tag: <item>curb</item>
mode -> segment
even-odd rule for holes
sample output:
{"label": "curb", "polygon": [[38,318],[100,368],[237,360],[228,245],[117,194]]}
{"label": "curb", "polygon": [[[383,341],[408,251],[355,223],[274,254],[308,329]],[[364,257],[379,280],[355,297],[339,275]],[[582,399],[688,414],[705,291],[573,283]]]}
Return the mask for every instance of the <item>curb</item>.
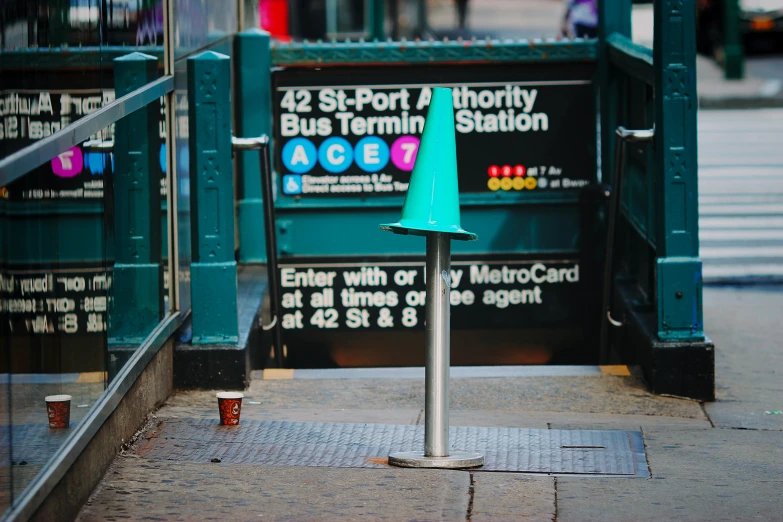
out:
{"label": "curb", "polygon": [[783,97],[775,96],[739,96],[711,97],[699,96],[699,109],[721,109],[726,110],[749,109],[778,108],[783,108]]}
{"label": "curb", "polygon": [[773,109],[783,107],[783,93],[778,89],[773,92],[754,94],[735,96],[699,96],[699,109]]}
{"label": "curb", "polygon": [[723,277],[704,278],[703,283],[704,287],[711,287],[715,288],[726,287],[750,287],[773,286],[775,287],[783,285],[783,277],[779,276],[725,276]]}

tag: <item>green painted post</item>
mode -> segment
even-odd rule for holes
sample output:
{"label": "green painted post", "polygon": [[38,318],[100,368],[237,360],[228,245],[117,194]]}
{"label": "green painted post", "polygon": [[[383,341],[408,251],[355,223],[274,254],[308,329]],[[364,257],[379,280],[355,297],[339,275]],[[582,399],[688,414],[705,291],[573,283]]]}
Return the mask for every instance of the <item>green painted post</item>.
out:
{"label": "green painted post", "polygon": [[192,318],[193,344],[232,344],[238,342],[237,289],[237,273],[234,255],[234,199],[232,173],[230,83],[230,57],[210,51],[187,59],[188,102],[190,162],[192,254],[191,273]]}
{"label": "green painted post", "polygon": [[744,75],[744,55],[740,35],[739,10],[738,0],[724,0],[723,34],[724,68],[724,74],[726,79],[742,79]]}
{"label": "green painted post", "polygon": [[[159,105],[154,103],[117,121],[115,127],[114,159],[115,167],[113,186],[114,201],[115,251],[113,304],[109,320],[109,339],[111,344],[139,344],[161,320],[163,308],[163,274],[161,264],[161,214],[160,181],[157,172],[158,153],[154,138],[158,134]],[[158,60],[152,56],[136,52],[114,60],[114,76],[116,96],[121,97],[156,79]]]}
{"label": "green painted post", "polygon": [[[272,118],[271,95],[271,58],[269,33],[259,29],[253,28],[237,34],[234,43],[235,72],[237,81],[235,92],[235,120],[237,128],[236,133],[238,137],[257,137],[264,134],[271,136]],[[263,205],[258,151],[239,151],[237,157],[239,186],[238,221],[240,246],[239,247],[239,260],[243,263],[266,263]]]}
{"label": "green painted post", "polygon": [[612,69],[609,58],[607,39],[611,34],[616,33],[631,37],[631,0],[604,0],[598,2],[599,14],[599,96],[601,131],[601,162],[602,182],[611,185],[613,181],[615,131],[618,125],[617,114],[618,101],[621,94],[621,88],[616,74]]}
{"label": "green painted post", "polygon": [[655,156],[657,179],[656,209],[657,293],[657,332],[661,340],[699,340],[704,338],[702,312],[702,275],[698,241],[697,136],[697,109],[695,33],[695,10],[691,2],[669,1],[654,3],[654,37],[655,121]]}
{"label": "green painted post", "polygon": [[369,3],[370,37],[373,39],[385,39],[385,4],[384,0],[370,0]]}

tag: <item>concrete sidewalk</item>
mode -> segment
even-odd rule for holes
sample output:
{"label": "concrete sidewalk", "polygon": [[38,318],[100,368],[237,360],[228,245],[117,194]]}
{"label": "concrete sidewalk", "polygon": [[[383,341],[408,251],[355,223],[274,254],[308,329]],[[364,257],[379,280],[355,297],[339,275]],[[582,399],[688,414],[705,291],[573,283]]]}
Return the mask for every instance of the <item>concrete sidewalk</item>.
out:
{"label": "concrete sidewalk", "polygon": [[[711,404],[650,395],[634,375],[589,375],[453,378],[451,393],[451,426],[519,427],[549,430],[622,430],[642,432],[650,478],[396,469],[377,462],[376,469],[257,465],[259,452],[288,452],[305,459],[319,448],[292,440],[269,446],[259,445],[236,429],[231,463],[213,461],[205,447],[215,440],[217,413],[213,391],[175,393],[130,448],[116,460],[77,520],[223,520],[227,515],[234,520],[778,520],[783,510],[783,415],[770,414],[783,408],[783,353],[779,347],[779,312],[783,307],[783,290],[769,289],[705,289],[706,323],[718,350],[719,400]],[[423,423],[423,380],[416,378],[382,378],[375,373],[375,378],[256,380],[247,391],[242,414],[244,432],[262,420],[413,425]],[[156,458],[161,447],[180,457]],[[196,430],[181,429],[186,425],[201,426]]]}

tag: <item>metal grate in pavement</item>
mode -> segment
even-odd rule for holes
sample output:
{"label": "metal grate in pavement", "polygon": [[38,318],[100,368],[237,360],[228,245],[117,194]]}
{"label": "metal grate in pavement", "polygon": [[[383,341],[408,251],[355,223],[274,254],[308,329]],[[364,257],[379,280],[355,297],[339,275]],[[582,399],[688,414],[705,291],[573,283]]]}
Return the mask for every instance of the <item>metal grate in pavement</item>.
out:
{"label": "metal grate in pavement", "polygon": [[[390,452],[422,449],[423,445],[424,426],[347,423],[319,423],[276,421],[244,421],[238,426],[225,428],[212,419],[166,419],[139,450],[139,455],[148,459],[203,462],[219,459],[223,463],[251,464],[269,466],[357,467],[378,468],[386,466],[385,461]],[[485,465],[478,470],[557,474],[649,477],[641,435],[637,432],[585,430],[547,430],[514,428],[450,427],[451,448],[484,453]]]}

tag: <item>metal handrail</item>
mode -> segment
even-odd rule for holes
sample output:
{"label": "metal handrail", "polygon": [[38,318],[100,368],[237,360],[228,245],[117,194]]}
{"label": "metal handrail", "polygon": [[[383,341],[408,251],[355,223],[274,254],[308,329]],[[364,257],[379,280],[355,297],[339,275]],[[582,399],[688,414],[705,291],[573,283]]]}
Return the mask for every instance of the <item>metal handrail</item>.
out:
{"label": "metal handrail", "polygon": [[61,130],[0,160],[0,186],[5,186],[18,179],[72,147],[85,141],[109,125],[142,108],[174,90],[174,76],[164,76],[114,101],[95,112],[78,120]]}
{"label": "metal handrail", "polygon": [[248,138],[232,137],[232,148],[236,151],[245,151],[256,150],[260,152],[259,156],[264,219],[267,262],[267,276],[269,283],[270,305],[270,323],[261,327],[266,331],[272,330],[275,362],[278,368],[282,368],[284,364],[284,359],[282,335],[282,320],[280,306],[280,290],[277,254],[276,229],[274,201],[273,194],[273,180],[270,149],[271,141],[268,135]]}
{"label": "metal handrail", "polygon": [[608,346],[608,334],[609,324],[615,327],[621,327],[623,323],[613,318],[611,312],[612,273],[613,269],[614,243],[617,218],[619,214],[625,163],[624,159],[626,143],[647,143],[652,142],[655,136],[655,128],[644,130],[629,130],[620,125],[616,130],[615,156],[614,173],[615,177],[612,183],[607,229],[607,237],[605,251],[603,289],[601,315],[600,358],[601,364],[608,364],[609,351]]}

